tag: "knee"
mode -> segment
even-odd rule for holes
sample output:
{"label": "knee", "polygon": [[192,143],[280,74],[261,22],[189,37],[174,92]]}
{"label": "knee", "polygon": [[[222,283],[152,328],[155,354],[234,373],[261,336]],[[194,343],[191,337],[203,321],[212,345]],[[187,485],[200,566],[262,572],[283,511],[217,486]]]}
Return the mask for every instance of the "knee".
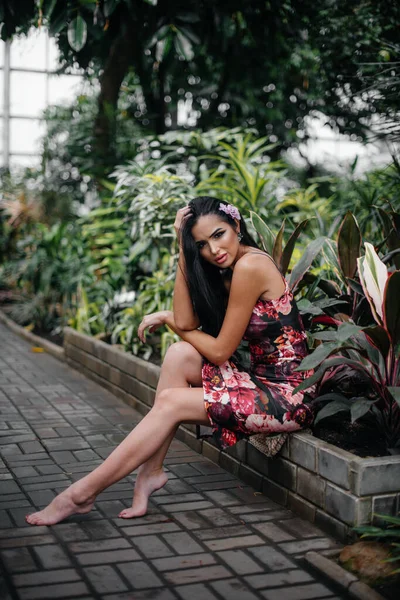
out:
{"label": "knee", "polygon": [[168,388],[161,391],[156,397],[154,403],[154,408],[167,412],[173,412],[175,409],[175,402],[174,400],[175,396],[173,388],[169,389]]}
{"label": "knee", "polygon": [[189,360],[197,360],[201,359],[201,356],[197,350],[189,343],[184,341],[180,341],[173,344],[169,347],[165,356],[164,361],[168,360],[179,361],[184,361],[185,363]]}

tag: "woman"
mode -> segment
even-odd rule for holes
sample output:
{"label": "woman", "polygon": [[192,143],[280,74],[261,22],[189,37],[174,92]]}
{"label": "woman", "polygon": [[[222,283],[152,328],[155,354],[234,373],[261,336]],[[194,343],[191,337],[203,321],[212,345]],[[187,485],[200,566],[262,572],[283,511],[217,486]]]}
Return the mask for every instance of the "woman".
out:
{"label": "woman", "polygon": [[286,282],[270,257],[259,249],[249,234],[237,208],[211,197],[198,197],[178,212],[174,225],[181,247],[174,292],[173,311],[164,311],[145,316],[138,330],[139,339],[144,342],[146,328],[151,332],[166,324],[183,339],[169,348],[163,363],[153,408],[100,466],[56,497],[44,510],[27,516],[26,521],[33,525],[52,525],[74,513],[85,513],[90,511],[98,494],[139,467],[132,507],[121,512],[119,517],[130,518],[145,515],[150,494],[165,485],[167,477],[163,470],[163,461],[179,423],[192,423],[211,426],[220,446],[224,448],[253,433],[271,433],[295,431],[311,423],[311,411],[303,402],[303,394],[291,392],[307,374],[294,372],[306,353],[305,334],[298,311]]}

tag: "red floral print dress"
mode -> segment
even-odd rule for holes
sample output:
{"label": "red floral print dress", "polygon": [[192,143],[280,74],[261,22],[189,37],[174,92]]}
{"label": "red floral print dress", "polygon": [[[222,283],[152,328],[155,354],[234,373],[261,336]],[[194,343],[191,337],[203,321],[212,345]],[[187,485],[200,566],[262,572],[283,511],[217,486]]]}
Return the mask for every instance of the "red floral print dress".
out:
{"label": "red floral print dress", "polygon": [[213,432],[213,436],[221,448],[231,446],[241,439],[255,433],[277,434],[283,432],[292,432],[310,425],[313,419],[312,411],[304,401],[304,392],[293,394],[293,389],[312,373],[294,371],[308,353],[305,332],[298,309],[288,285],[285,280],[285,291],[278,300],[258,300],[253,310],[251,318],[240,345],[231,358],[219,367],[203,358],[202,376],[206,409]]}

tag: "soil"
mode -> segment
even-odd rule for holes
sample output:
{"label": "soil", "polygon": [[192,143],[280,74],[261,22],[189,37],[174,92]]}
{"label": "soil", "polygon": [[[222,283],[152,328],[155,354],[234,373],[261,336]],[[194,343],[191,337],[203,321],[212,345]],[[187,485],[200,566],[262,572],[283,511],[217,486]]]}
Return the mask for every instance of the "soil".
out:
{"label": "soil", "polygon": [[315,426],[313,430],[314,435],[318,438],[356,455],[362,457],[375,457],[388,456],[384,437],[376,431],[376,427],[365,422],[359,421],[352,424],[349,418],[341,414],[325,419]]}

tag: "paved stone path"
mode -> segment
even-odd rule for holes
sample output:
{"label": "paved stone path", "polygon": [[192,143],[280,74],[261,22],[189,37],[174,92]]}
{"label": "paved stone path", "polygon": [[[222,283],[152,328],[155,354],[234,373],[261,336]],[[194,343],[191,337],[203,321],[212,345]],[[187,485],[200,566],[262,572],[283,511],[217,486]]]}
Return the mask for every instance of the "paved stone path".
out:
{"label": "paved stone path", "polygon": [[2,568],[0,576],[0,599],[5,600],[63,599],[206,600],[301,600],[344,597],[308,570],[301,556],[309,549],[323,551],[336,546],[335,542],[314,526],[298,518],[178,441],[174,441],[166,460],[169,476],[168,485],[154,496],[148,516],[129,521],[115,518],[119,511],[130,504],[135,475],[128,477],[101,494],[89,515],[75,516],[53,527],[29,527],[24,520],[25,514],[43,507],[61,490],[100,463],[140,418],[139,414],[107,391],[49,355],[34,352],[31,346],[0,324],[0,553]]}

